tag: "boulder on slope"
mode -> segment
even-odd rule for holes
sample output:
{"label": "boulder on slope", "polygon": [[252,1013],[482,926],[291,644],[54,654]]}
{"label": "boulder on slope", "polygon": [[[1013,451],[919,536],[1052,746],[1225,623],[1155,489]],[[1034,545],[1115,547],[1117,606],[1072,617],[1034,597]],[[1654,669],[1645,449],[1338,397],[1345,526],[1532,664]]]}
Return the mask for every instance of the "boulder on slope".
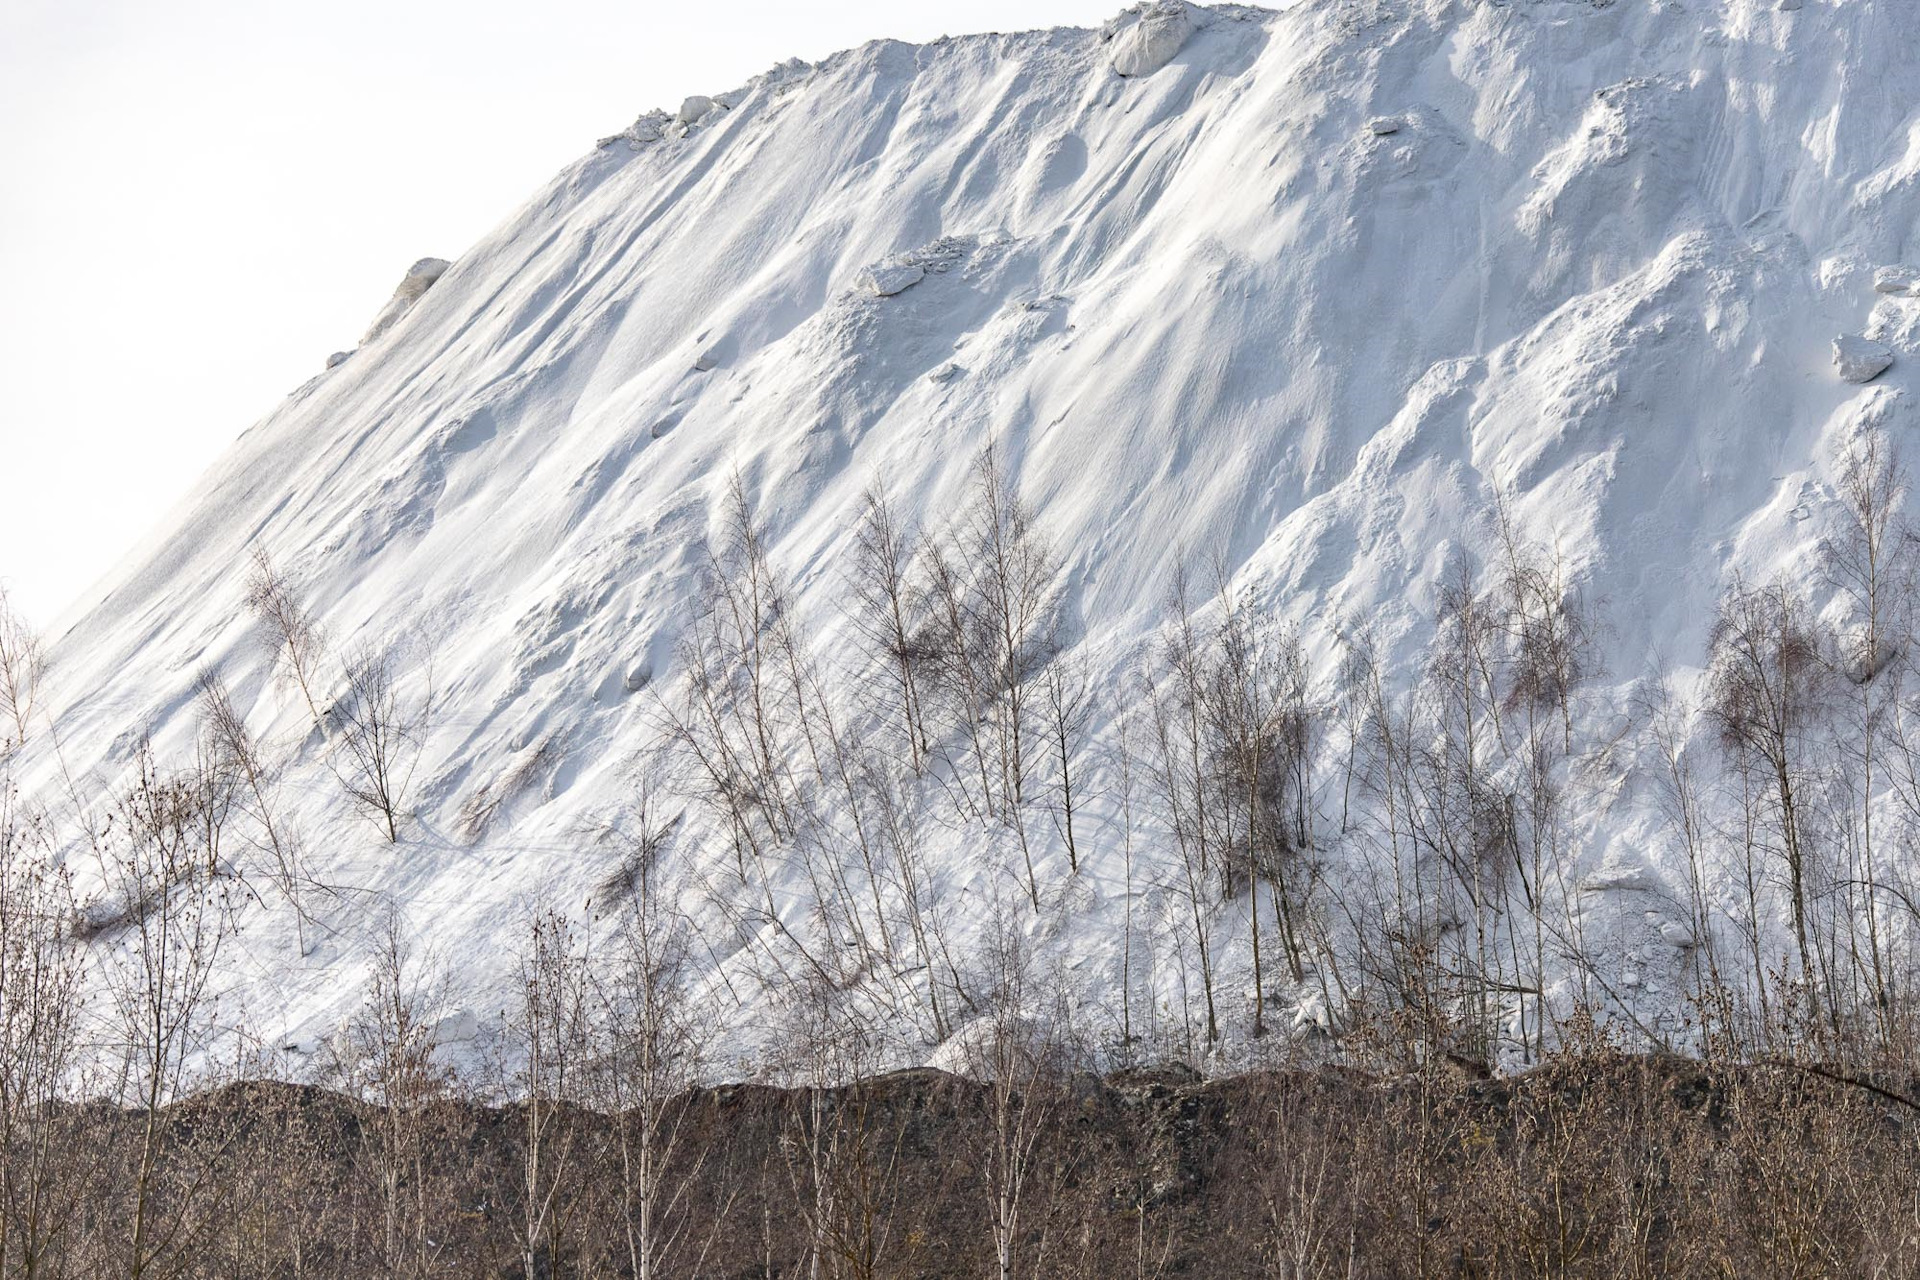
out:
{"label": "boulder on slope", "polygon": [[1115,72],[1124,77],[1139,77],[1149,75],[1163,67],[1179,52],[1195,27],[1185,0],[1157,0],[1123,16],[1109,31],[1108,59]]}
{"label": "boulder on slope", "polygon": [[1873,289],[1878,293],[1909,297],[1914,291],[1915,285],[1920,282],[1920,270],[1904,265],[1890,265],[1877,268],[1873,274]]}
{"label": "boulder on slope", "polygon": [[1833,359],[1836,370],[1843,381],[1851,383],[1866,383],[1885,371],[1893,362],[1893,350],[1886,345],[1858,335],[1840,335],[1833,340]]}
{"label": "boulder on slope", "polygon": [[926,273],[924,267],[916,263],[882,264],[869,267],[863,272],[863,282],[876,296],[889,297],[901,293],[922,281]]}
{"label": "boulder on slope", "polygon": [[596,145],[603,149],[624,141],[632,149],[637,150],[664,137],[668,125],[672,119],[664,111],[654,110],[640,116],[626,129],[616,134],[598,140]]}
{"label": "boulder on slope", "polygon": [[690,96],[684,100],[676,116],[676,120],[683,125],[694,125],[716,110],[718,104],[709,96],[696,94]]}
{"label": "boulder on slope", "polygon": [[387,304],[376,317],[372,325],[362,339],[362,345],[372,342],[393,327],[441,277],[451,264],[446,260],[428,257],[418,260],[410,267]]}

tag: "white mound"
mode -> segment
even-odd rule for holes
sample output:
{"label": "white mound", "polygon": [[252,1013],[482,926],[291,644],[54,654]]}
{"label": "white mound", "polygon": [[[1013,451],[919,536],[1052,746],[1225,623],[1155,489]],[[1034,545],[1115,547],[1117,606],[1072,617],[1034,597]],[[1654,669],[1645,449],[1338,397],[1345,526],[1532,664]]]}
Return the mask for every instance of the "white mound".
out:
{"label": "white mound", "polygon": [[[1869,269],[1908,256],[1920,202],[1911,115],[1920,93],[1920,3],[1825,0],[1783,17],[1769,1],[1332,0],[1264,10],[1139,6],[1110,28],[869,45],[751,82],[718,128],[687,133],[656,114],[574,162],[457,261],[418,263],[352,358],[270,410],[50,643],[48,702],[62,732],[23,757],[29,786],[125,778],[143,738],[166,760],[191,759],[202,740],[195,677],[215,669],[277,768],[286,823],[307,834],[317,931],[271,894],[234,896],[246,930],[224,956],[222,1012],[268,1043],[309,1042],[351,1013],[382,908],[399,908],[482,1024],[513,983],[512,937],[535,900],[605,929],[588,904],[623,864],[614,836],[644,794],[674,828],[658,859],[701,931],[700,989],[750,1055],[782,1007],[765,959],[821,923],[835,884],[925,907],[960,970],[981,954],[997,915],[1017,919],[1033,958],[1089,1008],[1186,1009],[1195,923],[1178,909],[1179,843],[1158,819],[1128,844],[1120,737],[1150,729],[1141,679],[1163,670],[1170,593],[1234,599],[1300,626],[1317,706],[1341,706],[1343,663],[1364,640],[1387,690],[1418,684],[1461,558],[1503,564],[1497,509],[1605,619],[1568,733],[1565,945],[1616,976],[1689,865],[1674,823],[1657,816],[1662,761],[1641,749],[1651,671],[1696,694],[1715,606],[1730,581],[1795,583],[1835,625],[1853,621],[1821,561],[1836,522],[1836,450],[1870,427],[1912,435],[1911,362],[1890,363],[1911,299],[1868,291]],[[1070,866],[1048,753],[1029,753],[1031,820],[955,814],[951,788],[900,783],[894,755],[856,776],[860,806],[829,807],[761,861],[653,751],[692,693],[688,646],[737,490],[751,503],[810,694],[834,723],[782,755],[839,784],[833,752],[884,742],[886,672],[850,612],[869,492],[883,481],[909,548],[966,512],[975,461],[989,444],[1056,555],[1062,655],[1089,683],[1084,825]],[[275,664],[245,603],[246,564],[269,549],[338,654],[418,639],[398,689],[435,705],[398,848],[343,797],[329,741]],[[1326,720],[1331,757],[1311,781],[1313,882],[1347,885],[1368,797],[1343,794],[1343,721]],[[1205,916],[1226,991],[1248,990],[1245,894]],[[895,304],[849,284],[905,247],[924,279]],[[1698,713],[1677,722],[1683,758],[1711,782],[1720,736]],[[1325,970],[1296,985],[1268,969],[1278,999],[1305,1001]],[[909,992],[927,966],[864,967]],[[893,848],[881,828],[901,813],[925,816]],[[1377,121],[1419,121],[1376,146]],[[682,124],[719,109],[690,99]]]}

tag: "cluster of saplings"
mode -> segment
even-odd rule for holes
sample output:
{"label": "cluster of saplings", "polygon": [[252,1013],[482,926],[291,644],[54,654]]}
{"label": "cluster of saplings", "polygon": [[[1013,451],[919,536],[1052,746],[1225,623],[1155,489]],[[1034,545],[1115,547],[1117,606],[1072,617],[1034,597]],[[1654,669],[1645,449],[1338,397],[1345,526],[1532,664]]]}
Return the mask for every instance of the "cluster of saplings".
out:
{"label": "cluster of saplings", "polygon": [[[138,748],[109,796],[67,778],[52,799],[20,795],[11,770],[38,736],[58,760],[34,637],[0,608],[0,1275],[1681,1275],[1905,1274],[1920,1232],[1914,1026],[1920,697],[1906,669],[1916,593],[1902,470],[1883,436],[1864,432],[1837,453],[1821,587],[1736,582],[1722,600],[1693,702],[1654,672],[1617,708],[1596,661],[1599,621],[1557,555],[1522,538],[1503,500],[1487,514],[1487,562],[1454,559],[1417,663],[1388,662],[1367,627],[1343,628],[1325,661],[1218,569],[1202,601],[1181,581],[1152,650],[1107,654],[1071,628],[1069,577],[989,451],[945,527],[909,529],[877,486],[846,546],[842,613],[805,619],[738,483],[671,681],[652,700],[640,798],[589,835],[609,863],[588,918],[532,914],[500,1022],[456,1071],[438,1038],[445,977],[389,912],[358,1015],[315,1054],[255,1042],[226,997],[247,912],[289,912],[304,948],[369,910],[299,827],[282,787],[318,766],[389,841],[404,840],[438,707],[422,645],[331,646],[293,585],[262,552],[246,593],[267,650],[312,722],[299,743],[262,740],[214,670],[199,678],[200,735],[189,760]],[[1615,906],[1574,868],[1598,815],[1675,853],[1681,879]],[[541,776],[545,743],[466,793],[457,826],[476,836]],[[1073,972],[1049,938],[1088,917],[1113,923],[1096,975]],[[1143,1062],[1244,1072],[1210,1087],[1137,1073]],[[940,1044],[962,1077],[884,1074]],[[751,1059],[728,1032],[747,1008],[760,1020]],[[954,849],[967,849],[973,906],[957,900]]]}

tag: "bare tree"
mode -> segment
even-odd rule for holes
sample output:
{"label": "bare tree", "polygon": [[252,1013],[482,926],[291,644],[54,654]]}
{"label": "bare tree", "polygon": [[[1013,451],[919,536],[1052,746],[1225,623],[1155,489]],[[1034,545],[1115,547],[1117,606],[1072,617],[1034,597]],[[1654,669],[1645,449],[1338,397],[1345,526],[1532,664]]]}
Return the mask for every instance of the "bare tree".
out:
{"label": "bare tree", "polygon": [[0,758],[27,741],[44,670],[44,659],[39,638],[10,604],[4,586],[0,586]]}
{"label": "bare tree", "polygon": [[329,719],[337,726],[336,745],[329,764],[355,806],[384,829],[390,842],[397,842],[416,770],[422,756],[435,708],[431,657],[418,661],[418,691],[404,691],[400,663],[403,647],[350,649],[344,659],[344,690],[329,709]]}
{"label": "bare tree", "polygon": [[968,1071],[984,1090],[981,1121],[967,1125],[974,1167],[984,1194],[998,1280],[1009,1280],[1021,1269],[1043,1274],[1039,1256],[1023,1260],[1021,1254],[1031,1236],[1035,1183],[1039,1181],[1041,1143],[1055,1122],[1065,1055],[1064,1020],[1061,1009],[1031,1009],[1037,997],[1027,946],[1006,915],[997,913],[986,960],[983,1014],[977,1037],[968,1045]]}
{"label": "bare tree", "polygon": [[1813,735],[1826,710],[1826,683],[1829,671],[1826,638],[1801,597],[1782,582],[1754,588],[1738,582],[1723,597],[1713,631],[1708,712],[1718,729],[1723,744],[1739,766],[1754,769],[1764,781],[1760,791],[1786,873],[1791,921],[1803,979],[1812,987],[1818,983],[1810,915],[1818,870],[1806,827],[1804,796],[1812,766]]}
{"label": "bare tree", "polygon": [[1093,712],[1092,685],[1079,659],[1063,652],[1052,659],[1041,673],[1046,735],[1057,773],[1057,825],[1067,852],[1071,871],[1077,875],[1080,869],[1080,850],[1075,828],[1076,810],[1085,800],[1075,796],[1075,763],[1084,746]]}
{"label": "bare tree", "polygon": [[211,764],[211,775],[224,779],[233,791],[233,803],[253,822],[255,848],[270,859],[268,874],[294,913],[299,930],[302,955],[307,953],[306,932],[310,920],[302,895],[311,882],[304,867],[301,841],[289,818],[277,812],[278,779],[218,674],[208,669],[199,676],[199,699],[205,746],[202,752]]}
{"label": "bare tree", "polygon": [[[1149,714],[1147,771],[1177,856],[1180,879],[1172,887],[1184,906],[1182,925],[1189,925],[1197,956],[1206,1016],[1206,1039],[1209,1047],[1220,1038],[1212,938],[1213,898],[1207,805],[1204,797],[1205,775],[1200,765],[1202,747],[1199,707],[1191,692],[1193,682],[1181,677],[1192,640],[1184,621],[1175,643],[1175,674],[1162,682],[1147,681],[1146,698]],[[1184,984],[1187,971],[1183,958],[1181,977]]]}
{"label": "bare tree", "polygon": [[1136,898],[1135,868],[1136,734],[1134,714],[1130,702],[1122,706],[1118,717],[1114,766],[1117,775],[1123,873],[1123,932],[1120,968],[1121,994],[1121,1044],[1125,1052],[1131,1053],[1135,1037],[1133,1021],[1134,953]]}
{"label": "bare tree", "polygon": [[1874,825],[1876,774],[1895,694],[1892,681],[1879,678],[1894,657],[1898,633],[1910,605],[1911,542],[1901,517],[1909,483],[1897,448],[1877,426],[1849,440],[1839,453],[1835,467],[1840,509],[1839,529],[1822,545],[1828,576],[1851,606],[1854,622],[1840,666],[1854,686],[1849,777],[1856,771],[1859,781],[1853,808],[1858,820],[1857,855],[1846,882],[1862,889],[1861,912],[1867,931],[1867,963],[1858,966],[1870,985],[1870,1006],[1886,1038],[1892,976],[1881,912],[1882,879]]}
{"label": "bare tree", "polygon": [[1496,766],[1507,745],[1502,705],[1499,601],[1479,590],[1475,562],[1456,555],[1440,593],[1439,630],[1424,672],[1430,684],[1424,749],[1415,753],[1408,816],[1418,844],[1435,855],[1446,876],[1444,912],[1469,926],[1458,931],[1451,976],[1467,1006],[1465,1055],[1489,1068],[1497,1060],[1499,1007],[1507,995],[1516,994],[1503,978],[1498,950],[1499,932],[1506,915],[1512,875],[1521,867],[1516,798]]}
{"label": "bare tree", "polygon": [[51,862],[46,819],[20,802],[4,766],[0,764],[0,1275],[62,1275],[83,1204],[97,1192],[95,1146],[86,1140],[70,1097],[94,1084],[81,1060],[87,1005],[83,958],[66,928],[74,909],[68,876]]}
{"label": "bare tree", "polygon": [[804,1228],[804,1250],[797,1270],[814,1280],[843,1276],[870,1280],[878,1276],[891,1239],[892,1205],[900,1191],[895,1178],[898,1144],[887,1142],[871,1097],[856,1084],[872,1073],[876,1052],[875,1030],[846,997],[822,981],[804,981],[785,994],[789,1015],[780,1055],[787,1081],[777,1151],[797,1215]]}
{"label": "bare tree", "polygon": [[919,559],[930,607],[915,651],[928,654],[929,677],[948,722],[958,729],[971,764],[957,768],[945,779],[970,809],[972,778],[977,774],[979,810],[1015,829],[1025,861],[1029,898],[1037,911],[1040,896],[1025,814],[1029,776],[1034,767],[1035,679],[1059,649],[1058,575],[1054,552],[1036,527],[1033,513],[1018,497],[994,447],[989,447],[975,460],[968,502],[946,539],[926,539]]}
{"label": "bare tree", "polygon": [[798,833],[798,784],[793,765],[799,745],[790,741],[796,715],[771,636],[790,606],[785,585],[773,569],[763,531],[755,520],[742,482],[736,475],[731,483],[725,524],[702,574],[694,617],[681,645],[680,660],[687,674],[684,706],[662,706],[672,741],[696,764],[703,784],[702,797],[728,825],[744,879],[746,854],[759,859]]}
{"label": "bare tree", "polygon": [[584,940],[558,913],[546,912],[532,919],[519,967],[517,999],[508,1012],[506,1049],[518,1062],[504,1073],[509,1085],[505,1095],[516,1100],[520,1131],[518,1175],[511,1184],[517,1208],[514,1223],[524,1275],[552,1274],[565,1257],[573,1213],[578,1206],[581,1151],[580,1101],[588,1088],[592,1050],[588,1013],[588,956]]}
{"label": "bare tree", "polygon": [[1712,902],[1713,886],[1708,861],[1709,831],[1702,786],[1687,748],[1688,724],[1692,709],[1675,690],[1664,672],[1640,694],[1640,714],[1647,725],[1659,756],[1656,784],[1668,822],[1681,838],[1687,862],[1688,930],[1694,964],[1695,999],[1706,1024],[1701,1053],[1712,1062],[1721,1039],[1728,1034],[1733,1018],[1731,983],[1721,967]]}
{"label": "bare tree", "polygon": [[619,1226],[630,1273],[639,1280],[671,1275],[690,1225],[678,1209],[697,1169],[684,1154],[682,1139],[712,1025],[692,989],[691,928],[679,911],[656,863],[661,838],[644,797],[639,806],[639,830],[625,876],[628,895],[621,906],[613,953],[592,980],[601,1048],[592,1086],[613,1128],[613,1151],[618,1177]]}
{"label": "bare tree", "polygon": [[[1525,779],[1513,806],[1516,867],[1531,925],[1530,956],[1520,954],[1525,921],[1513,921],[1508,929],[1515,983],[1530,984],[1535,993],[1544,989],[1548,955],[1548,899],[1555,891],[1565,904],[1562,793],[1566,772],[1562,764],[1573,748],[1573,707],[1576,687],[1598,671],[1593,620],[1582,594],[1569,579],[1557,547],[1551,554],[1522,537],[1505,494],[1497,495],[1495,510],[1501,555],[1493,601],[1495,625],[1506,636],[1504,711],[1519,724],[1518,743],[1501,743]],[[1519,1039],[1523,1052],[1534,1056],[1544,1051],[1549,1009],[1541,997],[1531,1042],[1527,1033],[1529,1002],[1518,1000]],[[1551,925],[1552,930],[1575,927],[1570,919]],[[1559,733],[1551,733],[1550,720],[1559,719]]]}
{"label": "bare tree", "polygon": [[116,809],[116,821],[98,848],[102,878],[122,904],[106,978],[119,1052],[119,1100],[131,1130],[121,1148],[127,1159],[128,1211],[120,1264],[132,1280],[176,1274],[186,1266],[218,1219],[221,1196],[232,1189],[217,1173],[232,1131],[216,1123],[170,1140],[162,1105],[209,1086],[217,1079],[213,1055],[220,1031],[214,974],[233,930],[226,888],[211,872],[217,861],[201,801],[204,788],[191,777],[167,776],[144,746],[137,757],[134,780]]}
{"label": "bare tree", "polygon": [[1249,890],[1253,970],[1256,990],[1253,1035],[1264,1035],[1265,992],[1261,946],[1259,890],[1263,882],[1270,887],[1291,978],[1297,983],[1305,978],[1305,957],[1296,917],[1301,909],[1299,882],[1304,878],[1303,857],[1310,840],[1311,754],[1314,726],[1304,654],[1293,630],[1255,614],[1224,583],[1220,592],[1222,616],[1199,660],[1184,667],[1198,683],[1192,693],[1202,706],[1207,743],[1203,754],[1210,777],[1200,794],[1220,815],[1211,826],[1226,842],[1220,861],[1228,897],[1244,882]]}
{"label": "bare tree", "polygon": [[375,1254],[386,1275],[414,1280],[434,1273],[447,1248],[439,1228],[452,1207],[445,1194],[451,1171],[443,1166],[455,1157],[453,1099],[458,1084],[451,1070],[441,1064],[432,1006],[445,977],[418,961],[399,912],[390,909],[381,923],[360,1009],[344,1025],[335,1043],[335,1070],[360,1114],[361,1159],[373,1175],[377,1214]]}
{"label": "bare tree", "polygon": [[294,683],[306,704],[314,726],[324,725],[320,701],[322,670],[326,648],[325,633],[264,548],[257,546],[252,553],[245,590],[247,606],[263,626],[266,646],[278,669]]}
{"label": "bare tree", "polygon": [[973,500],[959,527],[962,544],[976,559],[975,589],[970,610],[974,627],[986,642],[975,648],[986,660],[985,678],[980,683],[991,692],[990,714],[996,722],[1000,793],[1005,810],[1016,813],[1024,798],[1028,759],[1029,681],[1058,648],[1054,622],[1056,571],[1053,553],[1034,527],[1034,514],[1016,495],[1001,467],[997,451],[990,446],[976,460]]}
{"label": "bare tree", "polygon": [[1558,712],[1562,730],[1561,750],[1572,750],[1572,694],[1580,682],[1596,674],[1594,626],[1590,612],[1575,584],[1570,581],[1557,547],[1550,556],[1522,537],[1505,492],[1496,496],[1495,511],[1500,547],[1501,604],[1494,624],[1509,636],[1513,653],[1504,702],[1509,709],[1552,707]]}
{"label": "bare tree", "polygon": [[900,735],[905,744],[912,773],[923,774],[930,749],[920,687],[920,672],[933,655],[926,650],[919,623],[921,590],[912,579],[913,545],[910,532],[901,526],[886,490],[877,480],[868,487],[854,550],[853,587],[856,625],[887,671],[892,684]]}

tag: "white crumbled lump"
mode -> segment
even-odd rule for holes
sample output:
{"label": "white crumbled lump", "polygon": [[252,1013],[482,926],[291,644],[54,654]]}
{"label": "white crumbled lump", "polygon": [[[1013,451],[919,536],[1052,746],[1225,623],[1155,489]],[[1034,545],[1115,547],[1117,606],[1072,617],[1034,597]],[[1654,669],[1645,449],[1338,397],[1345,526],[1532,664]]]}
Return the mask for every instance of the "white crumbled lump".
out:
{"label": "white crumbled lump", "polygon": [[1162,0],[1125,13],[1109,30],[1108,60],[1115,72],[1124,77],[1139,77],[1149,75],[1163,67],[1179,52],[1195,27],[1187,5],[1181,0]]}
{"label": "white crumbled lump", "polygon": [[1683,923],[1669,918],[1658,923],[1658,931],[1663,941],[1677,950],[1686,950],[1694,947],[1696,942],[1692,928]]}
{"label": "white crumbled lump", "polygon": [[690,96],[684,100],[675,118],[682,125],[695,125],[714,112],[718,106],[714,99],[708,96],[695,94]]}
{"label": "white crumbled lump", "polygon": [[863,282],[876,296],[889,297],[901,293],[922,281],[926,274],[925,268],[916,263],[880,264],[867,268],[863,274]]}
{"label": "white crumbled lump", "polygon": [[626,129],[621,132],[599,140],[596,145],[603,149],[624,141],[633,151],[661,139],[672,120],[664,111],[656,110],[641,115]]}
{"label": "white crumbled lump", "polygon": [[960,365],[954,362],[947,362],[936,368],[927,375],[928,380],[936,384],[945,385],[955,380],[963,371]]}
{"label": "white crumbled lump", "polygon": [[625,690],[630,693],[636,693],[646,688],[653,678],[653,666],[650,658],[642,660],[628,669],[623,680]]}
{"label": "white crumbled lump", "polygon": [[336,351],[328,356],[325,365],[326,369],[330,370],[345,362],[354,353],[350,350],[345,351]]}
{"label": "white crumbled lump", "polygon": [[719,365],[719,355],[716,349],[710,348],[700,352],[696,357],[693,364],[693,369],[698,372],[710,372]]}
{"label": "white crumbled lump", "polygon": [[1401,118],[1390,116],[1377,116],[1369,120],[1367,126],[1370,133],[1375,136],[1386,136],[1399,132],[1403,125]]}
{"label": "white crumbled lump", "polygon": [[361,346],[372,342],[393,327],[441,277],[451,264],[446,260],[430,257],[418,260],[409,269],[390,300],[377,316],[362,340]]}
{"label": "white crumbled lump", "polygon": [[1920,349],[1920,296],[1906,295],[1884,295],[1878,297],[1860,334],[1869,341],[1889,347],[1895,354]]}
{"label": "white crumbled lump", "polygon": [[1905,265],[1889,265],[1876,269],[1873,279],[1873,288],[1877,293],[1901,296],[1909,296],[1913,293],[1915,284],[1920,282],[1920,271]]}
{"label": "white crumbled lump", "polygon": [[1833,359],[1835,368],[1842,380],[1857,384],[1869,382],[1890,367],[1894,358],[1892,349],[1882,343],[1857,335],[1841,335],[1833,340]]}

